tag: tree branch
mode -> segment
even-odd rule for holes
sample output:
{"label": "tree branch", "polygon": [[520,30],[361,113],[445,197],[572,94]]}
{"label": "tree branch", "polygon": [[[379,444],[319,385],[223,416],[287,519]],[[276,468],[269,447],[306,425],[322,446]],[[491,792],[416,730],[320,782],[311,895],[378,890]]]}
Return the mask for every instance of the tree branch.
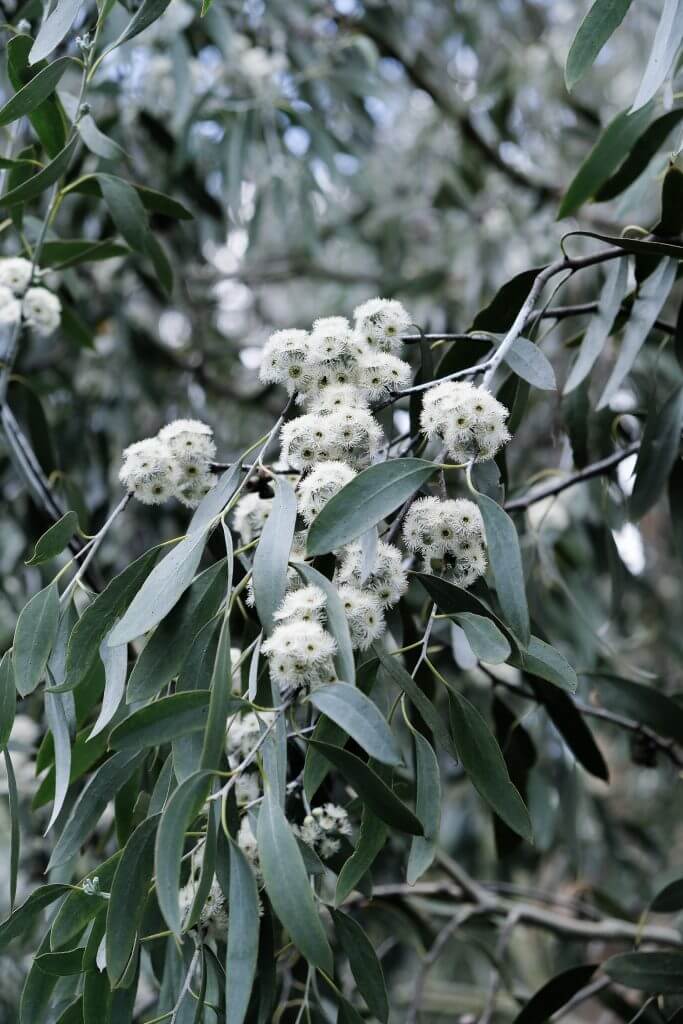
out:
{"label": "tree branch", "polygon": [[641,441],[636,441],[623,449],[608,456],[555,483],[542,488],[533,489],[521,497],[509,501],[504,504],[504,508],[508,511],[522,510],[537,502],[558,494],[567,489],[585,481],[608,473],[621,462],[639,451]]}

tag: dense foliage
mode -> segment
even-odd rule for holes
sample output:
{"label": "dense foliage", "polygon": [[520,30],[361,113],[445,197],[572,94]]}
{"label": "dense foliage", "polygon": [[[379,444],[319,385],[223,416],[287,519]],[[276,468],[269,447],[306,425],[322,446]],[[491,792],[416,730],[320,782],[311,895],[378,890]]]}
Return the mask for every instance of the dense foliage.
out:
{"label": "dense foliage", "polygon": [[296,5],[173,0],[28,0],[6,5],[0,260],[0,410],[2,433],[0,744],[5,800],[0,1020],[22,1024],[195,1024],[336,1021],[677,1021],[683,1019],[683,939],[675,917],[683,908],[677,803],[683,744],[678,613],[683,546],[683,327],[677,278],[683,254],[683,171],[678,167],[683,1],[596,0],[593,5],[306,2]]}

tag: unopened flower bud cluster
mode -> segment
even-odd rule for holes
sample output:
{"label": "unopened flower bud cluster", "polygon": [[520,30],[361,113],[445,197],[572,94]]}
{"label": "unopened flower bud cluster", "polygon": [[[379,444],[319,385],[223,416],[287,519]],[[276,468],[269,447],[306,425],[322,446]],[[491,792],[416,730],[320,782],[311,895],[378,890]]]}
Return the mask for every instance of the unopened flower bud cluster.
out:
{"label": "unopened flower bud cluster", "polygon": [[166,424],[155,437],[143,439],[124,449],[119,478],[124,487],[140,501],[149,505],[161,504],[171,497],[175,497],[188,507],[194,508],[215,484],[215,477],[211,470],[211,461],[216,453],[212,429],[201,421],[182,419]]}
{"label": "unopened flower bud cluster", "polygon": [[40,286],[31,286],[33,267],[31,261],[22,257],[0,258],[0,325],[12,325],[22,321],[39,335],[46,336],[52,333],[61,323],[61,304],[59,298],[47,288]]}

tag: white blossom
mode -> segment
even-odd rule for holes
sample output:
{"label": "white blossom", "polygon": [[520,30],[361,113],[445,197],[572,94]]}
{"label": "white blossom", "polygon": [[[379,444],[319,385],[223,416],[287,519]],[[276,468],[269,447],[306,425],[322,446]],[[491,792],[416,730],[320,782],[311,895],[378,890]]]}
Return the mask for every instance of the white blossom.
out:
{"label": "white blossom", "polygon": [[230,723],[226,736],[226,749],[229,757],[236,755],[241,760],[245,758],[252,752],[258,741],[261,734],[262,728],[267,728],[273,721],[273,712],[246,712],[245,714],[234,716]]}
{"label": "white blossom", "polygon": [[127,447],[123,453],[123,461],[119,473],[119,479],[126,489],[142,502],[151,505],[163,503],[174,494],[176,483],[173,461],[167,447],[155,437],[142,440]]}
{"label": "white blossom", "polygon": [[11,257],[0,259],[0,285],[8,288],[17,295],[22,295],[30,284],[33,270],[31,261],[22,257]]}
{"label": "white blossom", "polygon": [[174,475],[174,496],[188,508],[196,508],[202,500],[216,484],[218,478],[210,470],[194,463],[176,465]]}
{"label": "white blossom", "polygon": [[309,335],[307,331],[295,329],[287,329],[274,332],[264,346],[260,371],[260,379],[264,384],[281,383],[290,395],[305,389],[312,380],[310,372],[310,350]]}
{"label": "white blossom", "polygon": [[320,622],[323,616],[327,600],[325,593],[319,588],[315,586],[305,586],[287,593],[282,603],[274,615],[274,619],[279,622],[305,621]]}
{"label": "white blossom", "polygon": [[179,419],[168,424],[161,429],[158,434],[159,440],[166,444],[172,455],[182,464],[199,464],[208,462],[214,458],[216,449],[213,437],[213,431],[210,426],[200,421],[191,419]]}
{"label": "white blossom", "polygon": [[340,845],[340,837],[351,835],[351,828],[346,809],[331,803],[327,803],[320,807],[313,808],[311,814],[306,815],[301,826],[295,826],[294,829],[304,843],[324,858],[328,858],[338,852]]}
{"label": "white blossom", "polygon": [[[214,878],[200,913],[197,925],[206,930],[207,934],[213,938],[225,939],[228,923],[228,914],[223,893],[218,880]],[[197,879],[191,878],[179,892],[179,904],[182,917],[186,918],[190,911],[195,900],[198,884]]]}
{"label": "white blossom", "polygon": [[340,406],[367,408],[369,404],[369,397],[364,389],[360,385],[353,383],[345,384],[332,384],[319,389],[307,399],[307,408],[310,413],[327,413]]}
{"label": "white blossom", "polygon": [[359,385],[363,388],[373,402],[387,397],[392,392],[403,389],[409,385],[412,371],[409,364],[394,355],[380,351],[370,351],[359,360],[358,373]]}
{"label": "white blossom", "polygon": [[336,651],[336,644],[333,638],[318,622],[297,620],[280,624],[273,631],[271,635],[263,644],[261,650],[268,657],[271,676],[281,690],[291,687],[314,686],[324,682],[332,681],[335,677],[332,659]]}
{"label": "white blossom", "polygon": [[12,290],[7,286],[0,284],[0,325],[11,325],[17,323],[21,316],[21,302],[14,294]]}
{"label": "white blossom", "polygon": [[317,465],[310,473],[301,480],[298,486],[298,506],[300,514],[306,523],[310,524],[330,499],[355,477],[356,473],[350,466],[343,462],[334,460]]}
{"label": "white blossom", "polygon": [[32,327],[38,333],[42,335],[48,335],[59,326],[61,319],[61,303],[58,297],[44,287],[31,287],[25,292],[22,302],[22,314],[28,326]]}
{"label": "white blossom", "polygon": [[505,423],[509,412],[486,388],[478,387],[466,382],[446,381],[428,390],[424,395],[421,419],[421,429],[429,438],[438,437],[445,443],[449,456],[456,462],[483,461],[491,458],[511,438]]}
{"label": "white blossom", "polygon": [[469,586],[486,571],[486,547],[484,526],[479,507],[467,499],[444,500],[434,497],[427,497],[414,501],[405,518],[403,528],[404,541],[409,550],[422,557],[422,569],[430,573],[435,567],[441,575],[463,587]]}
{"label": "white blossom", "polygon": [[302,470],[312,468],[321,462],[344,461],[357,468],[362,468],[369,463],[377,452],[383,435],[379,425],[368,410],[339,406],[327,415],[309,413],[290,421],[283,426],[280,437],[281,445],[281,459],[295,469]]}
{"label": "white blossom", "polygon": [[338,593],[344,609],[351,637],[352,647],[359,650],[365,650],[377,639],[382,635],[386,627],[382,605],[379,599],[373,592],[364,590],[354,586],[345,584],[339,587]]}
{"label": "white blossom", "polygon": [[361,544],[357,542],[349,545],[341,552],[334,578],[337,583],[367,590],[373,593],[383,608],[391,607],[397,603],[408,588],[407,575],[402,566],[401,552],[394,546],[379,540],[374,564],[368,575],[363,580],[363,554]]}
{"label": "white blossom", "polygon": [[233,513],[232,520],[234,528],[239,535],[243,544],[248,544],[259,537],[272,508],[272,498],[263,498],[256,492],[251,492],[243,495],[236,504]]}
{"label": "white blossom", "polygon": [[396,351],[401,346],[401,335],[407,333],[411,323],[410,315],[399,301],[379,298],[375,298],[366,301],[354,310],[356,331],[369,346],[384,351]]}

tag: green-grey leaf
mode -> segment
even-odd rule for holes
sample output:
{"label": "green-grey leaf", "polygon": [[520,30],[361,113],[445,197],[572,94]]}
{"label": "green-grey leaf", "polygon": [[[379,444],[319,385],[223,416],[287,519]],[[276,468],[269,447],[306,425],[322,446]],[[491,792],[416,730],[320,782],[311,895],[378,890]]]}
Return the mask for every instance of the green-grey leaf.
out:
{"label": "green-grey leaf", "polygon": [[374,647],[381,664],[379,679],[384,678],[403,691],[408,697],[432,732],[440,747],[448,752],[456,761],[458,756],[442,713],[435,706],[412,677],[400,664],[397,659],[386,652],[378,645]]}
{"label": "green-grey leaf", "polygon": [[674,913],[683,909],[683,878],[678,878],[661,888],[651,902],[649,908],[651,912],[660,913]]}
{"label": "green-grey leaf", "polygon": [[601,409],[608,405],[629,373],[669,294],[675,279],[678,265],[676,259],[664,258],[641,285],[633,306],[626,326],[616,362],[598,403],[597,410]]}
{"label": "green-grey leaf", "polygon": [[454,738],[464,770],[481,796],[512,830],[528,841],[532,841],[532,829],[528,812],[518,791],[511,781],[506,764],[499,746],[492,732],[481,714],[463,695],[450,690],[451,722]]}
{"label": "green-grey leaf", "polygon": [[111,986],[116,987],[122,979],[134,950],[143,916],[154,863],[154,840],[159,819],[158,815],[145,819],[134,831],[126,845],[116,868],[107,905],[106,938],[106,957],[107,971]]}
{"label": "green-grey leaf", "polygon": [[140,33],[160,17],[169,5],[172,0],[143,0],[142,4],[136,11],[130,22],[115,42],[108,48],[108,52],[128,41]]}
{"label": "green-grey leaf", "polygon": [[[127,718],[116,726],[109,737],[110,746],[116,750],[141,750],[146,748],[160,746],[179,737],[204,730],[208,718],[210,694],[204,690],[180,692],[162,698],[134,712]],[[235,710],[241,705],[235,700]]]}
{"label": "green-grey leaf", "polygon": [[631,110],[633,112],[639,111],[651,100],[664,82],[673,64],[683,39],[683,0],[664,0],[662,12],[655,34],[647,65]]}
{"label": "green-grey leaf", "polygon": [[602,185],[611,177],[648,124],[653,111],[649,105],[634,113],[620,112],[604,130],[597,142],[580,167],[566,191],[558,212],[558,219],[571,215],[586,201],[593,198]]}
{"label": "green-grey leaf", "polygon": [[197,771],[184,780],[172,794],[162,815],[156,836],[155,851],[155,882],[160,910],[169,928],[175,936],[180,937],[182,920],[179,896],[181,864],[185,843],[185,832],[206,798],[212,773],[207,771]]}
{"label": "green-grey leaf", "polygon": [[131,248],[141,253],[146,253],[149,234],[147,214],[136,190],[127,182],[113,175],[99,173],[97,177],[105,203],[119,232]]}
{"label": "green-grey leaf", "polygon": [[565,394],[569,393],[586,378],[603,349],[626,294],[628,283],[628,258],[614,259],[609,265],[604,284],[598,302],[598,308],[592,316],[588,327],[584,335],[579,352],[571,370],[564,389]]}
{"label": "green-grey leaf", "polygon": [[257,885],[249,863],[237,844],[230,839],[229,916],[225,975],[226,979],[226,1020],[233,1024],[244,1024],[255,976],[258,951],[259,927],[259,905]]}
{"label": "green-grey leaf", "polygon": [[116,713],[123,700],[125,689],[127,670],[127,644],[122,644],[115,647],[109,646],[106,636],[100,645],[99,654],[104,666],[105,674],[105,685],[100,712],[88,739],[92,739],[106,728]]}
{"label": "green-grey leaf", "polygon": [[328,629],[337,643],[337,652],[335,656],[335,664],[337,672],[339,678],[351,684],[355,683],[355,665],[349,628],[345,612],[336,586],[318,571],[311,566],[304,563],[293,563],[294,567],[309,585],[313,585],[322,589],[327,598],[326,609]]}
{"label": "green-grey leaf", "polygon": [[641,518],[658,499],[666,486],[669,475],[679,453],[683,423],[683,386],[679,386],[669,397],[659,411],[648,416],[635,469],[635,484],[629,502],[630,515],[635,519]]}
{"label": "green-grey leaf", "polygon": [[297,512],[297,498],[291,485],[286,479],[278,477],[274,482],[274,494],[271,511],[264,526],[254,555],[252,581],[257,612],[266,633],[270,633],[274,625],[274,615],[284,598],[287,587],[287,571]]}
{"label": "green-grey leaf", "polygon": [[267,893],[277,916],[288,932],[294,944],[311,964],[331,975],[333,970],[333,957],[320,918],[316,909],[303,860],[295,838],[280,806],[271,789],[267,786],[259,813],[257,835],[260,863]]}
{"label": "green-grey leaf", "polygon": [[368,806],[375,814],[392,827],[411,835],[423,835],[424,830],[420,821],[402,802],[371,766],[347,750],[317,740],[309,739],[309,744],[322,753],[334,766],[340,770],[357,793],[362,802]]}
{"label": "green-grey leaf", "polygon": [[53,883],[43,885],[37,889],[4,921],[0,925],[0,951],[4,950],[13,939],[24,935],[33,928],[37,918],[45,908],[70,891],[71,887],[66,884]]}
{"label": "green-grey leaf", "polygon": [[19,798],[16,778],[9,750],[5,747],[3,754],[7,779],[8,798],[9,802],[10,832],[9,899],[10,911],[13,911],[16,897],[21,839],[19,816]]}
{"label": "green-grey leaf", "polygon": [[417,836],[412,839],[407,867],[406,878],[409,885],[413,885],[430,866],[434,859],[439,830],[441,809],[441,792],[439,767],[437,757],[430,743],[419,732],[415,732],[413,737],[415,746],[416,784],[416,813],[423,825],[424,837]]}
{"label": "green-grey leaf", "polygon": [[526,650],[520,655],[515,655],[511,660],[512,664],[571,693],[576,692],[578,683],[575,670],[558,650],[537,637],[531,636]]}
{"label": "green-grey leaf", "polygon": [[50,560],[62,552],[75,532],[78,528],[78,514],[73,511],[68,511],[40,537],[35,546],[34,552],[30,560],[25,563],[30,566],[38,565]]}
{"label": "green-grey leaf", "polygon": [[13,653],[13,665],[15,682],[18,693],[23,697],[33,692],[45,673],[47,662],[57,635],[59,618],[59,595],[57,585],[53,582],[34,596],[23,609],[19,616],[15,631]]}
{"label": "green-grey leaf", "polygon": [[335,895],[335,906],[341,905],[370,868],[376,857],[385,844],[388,833],[386,824],[368,808],[367,803],[363,808],[359,838],[356,848],[351,857],[347,860],[339,874]]}
{"label": "green-grey leaf", "polygon": [[144,755],[123,751],[115,754],[98,769],[78,796],[50,858],[48,871],[65,863],[75,855],[91,833],[108,804],[127,781],[141,762]]}
{"label": "green-grey leaf", "polygon": [[359,990],[372,1014],[385,1024],[388,1020],[389,1012],[389,1004],[386,986],[381,966],[371,942],[361,927],[353,918],[336,909],[332,914],[336,932],[343,950],[349,961],[352,973]]}
{"label": "green-grey leaf", "polygon": [[215,519],[220,515],[235,491],[237,487],[242,471],[241,467],[237,462],[221,476],[216,484],[202,500],[193,514],[187,529],[188,536],[206,530]]}
{"label": "green-grey leaf", "polygon": [[204,769],[218,769],[224,749],[226,720],[234,699],[232,695],[232,676],[229,616],[226,609],[222,622],[210,685],[210,700],[207,724],[204,735],[199,765]]}
{"label": "green-grey leaf", "polygon": [[677,952],[640,952],[619,954],[611,957],[602,965],[602,969],[613,981],[630,988],[655,994],[678,994],[683,992],[683,953]]}
{"label": "green-grey leaf", "polygon": [[25,85],[16,92],[0,110],[0,126],[4,126],[33,111],[53,93],[57,84],[66,70],[71,65],[76,66],[76,62],[70,57],[61,57],[41,70]]}
{"label": "green-grey leaf", "polygon": [[504,635],[490,618],[469,612],[463,612],[453,615],[453,619],[463,630],[475,656],[482,661],[494,664],[505,662],[511,653],[511,647]]}
{"label": "green-grey leaf", "polygon": [[553,368],[550,362],[538,346],[526,338],[520,336],[516,338],[513,344],[505,356],[505,361],[515,374],[541,390],[555,390],[557,385]]}
{"label": "green-grey leaf", "polygon": [[32,199],[36,197],[61,178],[68,168],[75,149],[78,144],[78,138],[73,138],[43,169],[24,182],[0,196],[0,208],[14,206]]}
{"label": "green-grey leaf", "polygon": [[0,662],[0,750],[4,750],[9,739],[14,721],[16,705],[16,692],[11,651],[6,651]]}
{"label": "green-grey leaf", "polygon": [[311,692],[309,700],[315,707],[338,725],[369,754],[378,761],[391,765],[399,765],[402,760],[400,751],[385,719],[374,702],[353,685],[342,682],[320,686]]}
{"label": "green-grey leaf", "polygon": [[404,458],[385,461],[369,467],[360,473],[336,494],[324,507],[312,523],[308,533],[307,548],[309,555],[320,555],[337,549],[358,538],[405,502],[436,470],[435,464],[420,459]]}
{"label": "green-grey leaf", "polygon": [[624,18],[633,0],[596,0],[581,23],[569,50],[565,70],[565,81],[569,91],[573,88],[593,64],[600,51]]}
{"label": "green-grey leaf", "polygon": [[54,798],[52,812],[46,829],[46,833],[50,830],[57,819],[65,801],[69,786],[71,769],[71,748],[69,728],[63,702],[67,695],[46,692],[45,697],[45,712],[48,725],[53,738],[54,754]]}
{"label": "green-grey leaf", "polygon": [[181,540],[148,576],[121,619],[111,631],[108,642],[111,647],[127,643],[154,628],[174,607],[192,582],[203,553],[206,541],[206,531],[201,531],[187,536]]}
{"label": "green-grey leaf", "polygon": [[502,611],[507,623],[523,646],[528,643],[530,633],[529,618],[521,556],[517,532],[512,521],[503,508],[486,495],[477,494],[477,500],[484,522],[488,557]]}

